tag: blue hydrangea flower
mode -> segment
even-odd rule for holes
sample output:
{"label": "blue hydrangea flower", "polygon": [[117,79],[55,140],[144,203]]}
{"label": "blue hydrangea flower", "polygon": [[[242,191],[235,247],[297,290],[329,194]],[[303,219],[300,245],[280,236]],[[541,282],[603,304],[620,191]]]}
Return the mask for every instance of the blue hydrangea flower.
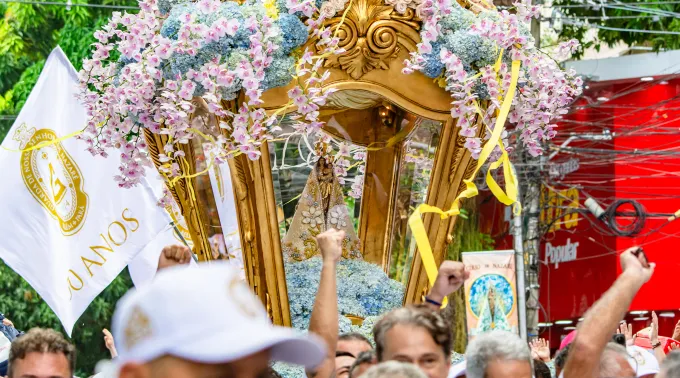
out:
{"label": "blue hydrangea flower", "polygon": [[454,33],[450,33],[445,36],[443,46],[460,58],[463,62],[463,64],[477,69],[485,66],[494,64],[498,54],[500,51],[493,41],[487,39],[475,34],[473,34],[466,30],[462,30]]}
{"label": "blue hydrangea flower", "polygon": [[475,94],[477,95],[480,100],[489,100],[490,96],[488,92],[488,88],[486,84],[479,82],[477,82],[473,89]]}
{"label": "blue hydrangea flower", "polygon": [[289,14],[282,14],[277,21],[281,30],[282,40],[280,47],[284,54],[288,54],[294,49],[303,45],[306,41],[308,36],[308,32],[307,28],[299,18]]}
{"label": "blue hydrangea flower", "polygon": [[166,15],[170,12],[173,7],[179,4],[189,3],[191,1],[189,0],[158,0],[158,2],[157,2],[159,10],[162,15]]}
{"label": "blue hydrangea flower", "polygon": [[287,85],[291,80],[295,70],[294,69],[296,61],[292,56],[285,55],[283,56],[277,55],[269,66],[265,71],[265,77],[262,83],[262,89],[264,90]]}
{"label": "blue hydrangea flower", "polygon": [[431,78],[436,78],[440,76],[444,70],[445,66],[441,61],[440,57],[440,53],[442,45],[439,40],[432,44],[432,52],[424,55],[425,60],[422,71],[425,75]]}
{"label": "blue hydrangea flower", "polygon": [[272,368],[283,378],[305,378],[307,377],[303,367],[299,366],[292,365],[285,363],[281,362],[277,362],[272,365]]}
{"label": "blue hydrangea flower", "polygon": [[[404,286],[399,282],[389,279],[380,266],[360,260],[342,260],[337,266],[339,311],[341,315],[356,315],[364,318],[380,315],[402,305]],[[286,277],[292,323],[295,328],[304,329],[308,327],[316,293],[319,283],[319,277],[321,269],[321,258],[319,256],[300,262],[285,263]],[[345,323],[345,319],[340,321]]]}
{"label": "blue hydrangea flower", "polygon": [[439,22],[443,32],[455,32],[461,30],[468,30],[474,23],[476,19],[474,13],[462,7],[456,2],[454,2],[451,8],[451,12],[442,18]]}

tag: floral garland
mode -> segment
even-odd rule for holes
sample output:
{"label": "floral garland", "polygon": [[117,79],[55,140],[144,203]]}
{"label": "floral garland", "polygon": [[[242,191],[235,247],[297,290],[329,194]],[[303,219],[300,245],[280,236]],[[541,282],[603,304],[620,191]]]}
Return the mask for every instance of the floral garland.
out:
{"label": "floral garland", "polygon": [[[334,90],[321,88],[329,73],[318,75],[326,56],[344,52],[338,47],[339,39],[323,22],[345,9],[346,0],[249,0],[242,4],[212,0],[141,0],[139,14],[114,13],[109,23],[94,34],[97,40],[92,58],[85,61],[81,73],[82,100],[86,105],[90,119],[81,137],[92,154],[106,156],[109,148],[120,148],[122,161],[117,181],[121,187],[136,186],[150,164],[142,129],[169,136],[161,157],[159,170],[167,179],[180,176],[181,170],[177,159],[184,155],[174,144],[185,144],[197,136],[210,139],[214,159],[218,164],[237,152],[254,159],[259,158],[261,145],[274,138],[279,130],[276,115],[268,117],[262,108],[261,94],[268,89],[286,85],[293,79],[297,83],[288,93],[290,106],[295,106],[296,132],[313,135],[320,130],[319,109]],[[556,126],[551,122],[566,112],[566,108],[580,92],[581,81],[574,73],[561,71],[555,62],[535,48],[526,22],[538,13],[538,8],[516,3],[517,15],[506,11],[482,10],[478,15],[451,0],[385,0],[399,13],[413,7],[424,22],[418,49],[405,64],[404,73],[419,71],[435,79],[450,92],[453,99],[452,116],[458,118],[459,133],[466,138],[465,146],[478,158],[483,143],[478,128],[493,123],[503,96],[510,86],[509,64],[511,60],[521,60],[523,67],[519,80],[519,88],[508,120],[520,131],[519,137],[533,156],[542,153],[541,141],[554,137]],[[196,98],[210,117],[191,123],[191,116],[197,109]],[[317,55],[299,49],[310,37],[315,39]],[[574,40],[557,48],[559,54],[567,54],[578,47]],[[355,180],[351,196],[359,197],[362,181],[362,175]],[[491,160],[500,157],[501,146],[497,146]],[[503,132],[502,144],[507,147],[509,133]],[[233,108],[225,108],[224,101],[235,101]],[[336,164],[338,170],[347,169],[341,164]]]}
{"label": "floral garland", "polygon": [[[402,305],[404,286],[399,282],[389,279],[381,267],[361,260],[351,259],[344,259],[338,264],[337,275],[339,302],[339,310],[341,315],[353,315],[365,318],[379,315]],[[291,318],[293,327],[299,329],[307,329],[318,287],[322,262],[321,257],[317,256],[300,262],[286,263],[285,267]]]}
{"label": "floral garland", "polygon": [[[420,2],[397,0],[403,9],[405,5],[416,9],[424,20],[418,51],[411,54],[411,58],[405,61],[403,72],[407,74],[418,71],[436,80],[449,91],[453,100],[452,117],[457,118],[461,136],[466,138],[465,145],[474,158],[478,158],[482,148],[478,127],[492,125],[500,109],[502,98],[509,94],[510,80],[509,68],[511,61],[519,60],[523,66],[519,77],[517,94],[509,115],[509,121],[519,132],[519,138],[532,156],[539,156],[542,152],[541,142],[554,137],[556,125],[551,122],[567,112],[567,108],[581,92],[582,80],[573,70],[566,72],[560,69],[555,61],[534,47],[535,43],[527,23],[539,13],[539,6],[529,6],[524,3],[515,3],[516,15],[504,10],[499,12],[475,6],[480,13],[476,14],[451,0],[427,0]],[[558,49],[560,55],[571,54],[579,44],[573,40],[562,44]],[[496,146],[490,161],[497,160],[501,154],[501,146]],[[503,146],[509,146],[508,133],[504,132],[501,137]]]}
{"label": "floral garland", "polygon": [[[262,3],[252,0],[243,4],[206,0],[195,2],[171,0],[141,0],[139,14],[114,13],[109,23],[94,34],[97,40],[92,58],[85,61],[80,75],[82,92],[81,99],[85,104],[90,118],[84,133],[78,137],[86,141],[91,154],[106,156],[109,148],[121,149],[122,162],[117,180],[122,188],[136,185],[145,173],[145,167],[151,166],[142,129],[170,137],[160,157],[162,165],[159,170],[166,178],[180,177],[180,169],[177,159],[184,154],[174,144],[185,144],[198,135],[210,139],[216,161],[220,163],[234,153],[243,153],[253,160],[259,157],[259,146],[273,138],[280,129],[276,126],[277,116],[268,117],[260,107],[263,90],[285,85],[295,78],[296,84],[288,93],[290,100],[288,106],[296,106],[296,130],[302,133],[316,133],[321,127],[318,110],[334,90],[322,90],[321,85],[328,75],[317,75],[327,55],[343,52],[337,46],[338,40],[322,22],[344,8],[344,1],[324,3],[320,11],[314,2],[292,0]],[[200,98],[204,110],[220,122],[191,123],[191,116],[197,109],[196,98]],[[316,40],[317,57],[309,51],[298,51],[311,35]],[[224,101],[237,101],[234,109],[225,108]]]}

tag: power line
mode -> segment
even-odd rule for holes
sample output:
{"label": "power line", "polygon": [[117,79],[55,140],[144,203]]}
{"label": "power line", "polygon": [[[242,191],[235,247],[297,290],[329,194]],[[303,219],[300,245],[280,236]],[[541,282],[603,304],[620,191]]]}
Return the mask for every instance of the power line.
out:
{"label": "power line", "polygon": [[572,19],[576,20],[585,19],[600,19],[604,21],[611,19],[634,19],[649,18],[672,17],[676,17],[669,15],[663,15],[641,16],[605,16],[580,16],[569,14],[570,17],[562,16],[564,17],[547,17],[541,18],[541,21],[549,22],[555,20],[559,21],[567,19]]}
{"label": "power line", "polygon": [[625,32],[636,33],[658,34],[671,35],[680,35],[680,32],[676,32],[661,30],[654,30],[634,29],[620,28],[604,26],[604,25],[595,24],[579,22],[574,22],[566,20],[562,22],[568,25],[591,27],[606,30]]}
{"label": "power line", "polygon": [[[635,5],[639,6],[644,5],[663,5],[680,4],[680,1],[659,1],[655,2],[617,2],[614,4],[631,5]],[[546,7],[555,8],[599,8],[605,5],[600,4],[570,4],[568,5],[545,5]],[[607,4],[606,2],[603,4]]]}

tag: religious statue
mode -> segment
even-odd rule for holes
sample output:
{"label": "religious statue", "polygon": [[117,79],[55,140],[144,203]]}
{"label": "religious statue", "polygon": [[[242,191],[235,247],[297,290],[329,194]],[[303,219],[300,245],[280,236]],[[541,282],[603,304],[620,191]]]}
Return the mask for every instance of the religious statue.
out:
{"label": "religious statue", "polygon": [[477,330],[476,334],[481,334],[493,330],[498,330],[511,331],[511,328],[507,319],[504,302],[502,296],[496,292],[496,289],[492,283],[489,283],[486,297],[482,303]]}
{"label": "religious statue", "polygon": [[362,257],[358,238],[355,231],[346,205],[344,201],[344,195],[341,187],[334,173],[333,165],[330,158],[321,157],[311,171],[304,189],[299,201],[289,229],[282,241],[282,247],[285,257],[292,261],[302,261],[319,254],[319,250],[315,238],[320,233],[331,228],[345,231],[346,236],[343,242],[343,258],[357,259]]}
{"label": "religious statue", "polygon": [[324,212],[328,213],[331,195],[333,188],[334,177],[333,166],[322,156],[317,163],[318,171],[318,178],[321,194]]}

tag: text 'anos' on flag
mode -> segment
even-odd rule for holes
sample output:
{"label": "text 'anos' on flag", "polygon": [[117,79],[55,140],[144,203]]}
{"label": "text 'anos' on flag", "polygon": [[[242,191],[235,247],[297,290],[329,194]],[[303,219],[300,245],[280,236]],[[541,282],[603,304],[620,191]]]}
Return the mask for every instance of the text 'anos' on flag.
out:
{"label": "text 'anos' on flag", "polygon": [[[165,210],[157,206],[157,197],[147,180],[133,189],[121,189],[113,178],[118,172],[119,158],[112,156],[108,158],[94,157],[85,150],[85,144],[75,138],[60,139],[82,130],[87,122],[86,110],[75,97],[78,91],[77,73],[58,46],[50,55],[36,84],[0,149],[0,170],[3,180],[0,190],[0,212],[4,219],[0,232],[0,258],[29,283],[56,313],[68,334],[72,332],[74,324],[91,302],[125,267],[146,246],[167,230],[170,219]],[[42,143],[46,146],[30,149]]]}

